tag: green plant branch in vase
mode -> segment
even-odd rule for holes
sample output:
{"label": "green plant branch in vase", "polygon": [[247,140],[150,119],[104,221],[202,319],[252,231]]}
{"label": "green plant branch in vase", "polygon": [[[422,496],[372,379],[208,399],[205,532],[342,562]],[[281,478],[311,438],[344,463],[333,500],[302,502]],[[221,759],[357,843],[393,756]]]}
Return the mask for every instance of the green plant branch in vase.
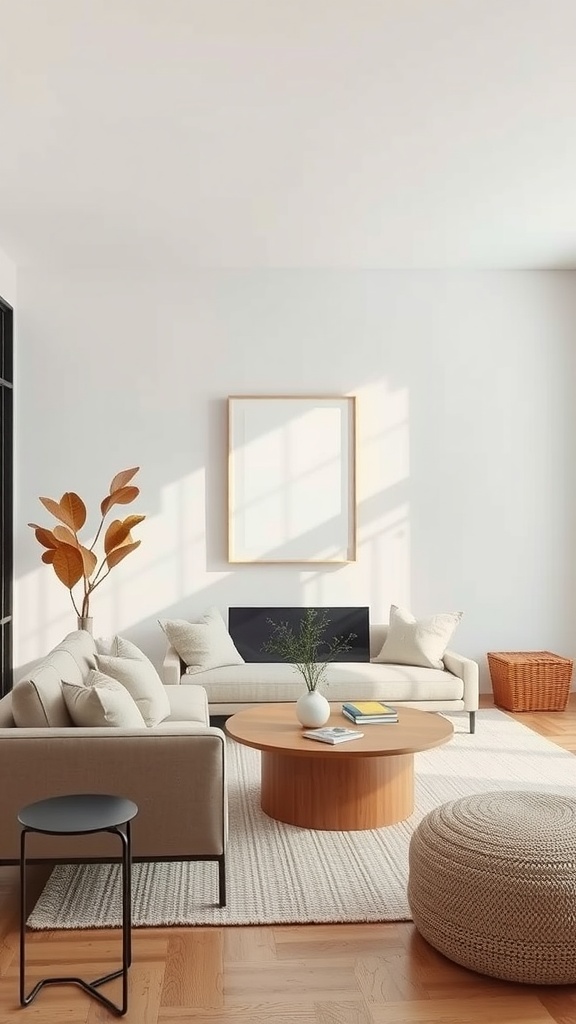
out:
{"label": "green plant branch in vase", "polygon": [[316,691],[323,678],[328,663],[334,661],[340,653],[351,649],[350,641],[356,638],[356,634],[351,633],[346,637],[334,637],[329,640],[325,640],[325,630],[331,620],[325,610],[319,614],[316,608],[306,608],[297,633],[287,622],[276,623],[271,619],[267,620],[272,628],[270,639],[262,646],[262,650],[267,653],[278,654],[284,660],[292,663],[295,670],[302,673],[308,692]]}
{"label": "green plant branch in vase", "polygon": [[[90,600],[93,592],[107,577],[113,568],[140,545],[141,540],[133,541],[131,530],[145,519],[145,515],[131,515],[122,520],[116,519],[109,523],[104,533],[102,553],[96,554],[95,548],[100,538],[107,515],[114,506],[131,504],[140,494],[139,488],[130,484],[140,467],[135,467],[120,472],[115,475],[110,485],[109,492],[100,504],[100,521],[93,541],[89,547],[80,542],[79,532],[84,527],[87,517],[86,505],[76,492],[65,492],[59,501],[45,497],[39,497],[40,502],[60,523],[51,530],[34,523],[27,524],[35,531],[36,538],[43,548],[42,561],[47,564],[51,564],[58,579],[68,588],[72,603],[79,620],[87,620],[90,616]],[[75,595],[74,588],[80,584],[80,593]]]}

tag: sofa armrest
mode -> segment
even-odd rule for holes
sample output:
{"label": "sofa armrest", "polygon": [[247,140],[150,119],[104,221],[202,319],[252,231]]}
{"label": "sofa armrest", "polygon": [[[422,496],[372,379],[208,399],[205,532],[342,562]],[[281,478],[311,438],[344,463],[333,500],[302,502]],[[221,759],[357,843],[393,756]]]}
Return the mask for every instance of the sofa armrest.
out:
{"label": "sofa armrest", "polygon": [[452,651],[444,652],[443,661],[446,669],[463,680],[463,693],[464,709],[470,712],[478,710],[479,706],[479,668],[476,662]]}
{"label": "sofa armrest", "polygon": [[[135,858],[184,859],[193,855],[220,856],[225,852],[227,833],[226,739],[222,730],[195,724],[166,723],[157,729],[74,728],[35,729],[0,728],[0,770],[4,779],[11,782],[0,791],[0,861],[18,861],[20,828],[16,816],[22,807],[38,800],[68,793],[105,793],[126,797],[136,802],[140,810],[133,823],[133,854]],[[98,834],[90,836],[31,836],[29,857],[45,859],[117,858],[119,853],[118,845],[110,835]]]}
{"label": "sofa armrest", "polygon": [[181,681],[181,676],[185,670],[185,666],[175,649],[170,645],[168,645],[164,658],[162,666],[162,677],[164,685],[180,685]]}

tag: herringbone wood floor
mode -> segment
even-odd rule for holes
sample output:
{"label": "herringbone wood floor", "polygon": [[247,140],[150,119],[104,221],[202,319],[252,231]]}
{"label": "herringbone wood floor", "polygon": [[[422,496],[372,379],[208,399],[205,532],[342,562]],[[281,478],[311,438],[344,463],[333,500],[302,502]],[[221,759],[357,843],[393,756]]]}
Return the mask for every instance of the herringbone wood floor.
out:
{"label": "herringbone wood floor", "polygon": [[[251,1024],[493,1024],[576,1024],[576,987],[530,987],[499,982],[458,967],[427,946],[411,924],[390,924],[134,930],[134,960],[130,973],[130,1008],[125,1020],[137,1024],[173,1024],[187,1022]],[[17,868],[3,868],[0,873],[0,1024],[14,1024],[17,1015],[36,1024],[97,1024],[112,1019],[109,1013],[75,987],[45,988],[29,1008],[18,1009],[18,947]],[[114,931],[30,933],[28,943],[29,981],[58,972],[94,977],[111,969],[120,956],[119,933]],[[513,716],[576,754],[576,695],[563,713],[535,713]],[[120,997],[115,982],[105,988],[112,998]],[[38,869],[35,885],[41,885],[46,871]]]}

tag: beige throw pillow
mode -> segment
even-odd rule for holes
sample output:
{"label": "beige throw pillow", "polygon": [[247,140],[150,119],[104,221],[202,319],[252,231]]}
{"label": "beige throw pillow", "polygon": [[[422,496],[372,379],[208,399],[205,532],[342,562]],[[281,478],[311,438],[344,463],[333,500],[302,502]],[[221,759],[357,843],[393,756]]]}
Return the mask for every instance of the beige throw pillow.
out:
{"label": "beige throw pillow", "polygon": [[130,647],[138,652],[138,658],[132,656],[96,654],[97,668],[124,686],[135,702],[147,726],[152,727],[158,724],[170,715],[171,709],[167,693],[155,668],[148,658],[136,647],[121,638],[116,638],[119,642],[115,649],[129,651]]}
{"label": "beige throw pillow", "polygon": [[390,611],[390,622],[387,637],[379,654],[372,660],[376,663],[405,664],[416,666],[443,669],[444,665],[442,659],[445,651],[456,628],[462,617],[462,612],[436,614],[427,619],[417,620],[408,610],[392,605]]}
{"label": "beige throw pillow", "polygon": [[137,706],[125,687],[113,679],[95,670],[90,670],[86,679],[86,685],[62,681],[63,697],[73,722],[75,726],[94,727],[144,728],[146,724]]}
{"label": "beige throw pillow", "polygon": [[191,622],[184,620],[158,620],[168,639],[186,665],[188,674],[195,674],[210,669],[226,666],[244,664],[244,660],[239,653],[235,646],[218,609],[214,607],[207,611],[200,622]]}
{"label": "beige throw pillow", "polygon": [[130,641],[118,635],[103,637],[95,639],[96,654],[107,655],[126,658],[143,661],[152,664],[142,650]]}

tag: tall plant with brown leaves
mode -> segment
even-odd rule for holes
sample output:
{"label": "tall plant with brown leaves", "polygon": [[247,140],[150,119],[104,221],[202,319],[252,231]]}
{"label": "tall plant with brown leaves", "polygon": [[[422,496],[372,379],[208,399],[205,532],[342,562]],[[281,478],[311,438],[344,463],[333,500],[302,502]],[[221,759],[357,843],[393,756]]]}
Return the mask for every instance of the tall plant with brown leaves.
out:
{"label": "tall plant with brown leaves", "polygon": [[[101,535],[107,515],[114,506],[131,504],[140,493],[139,488],[130,484],[140,467],[136,467],[119,472],[114,476],[107,495],[100,504],[101,520],[92,544],[88,547],[81,543],[78,534],[86,523],[87,511],[84,501],[74,492],[65,492],[59,501],[45,497],[38,498],[43,506],[62,524],[50,529],[31,523],[27,524],[35,531],[36,538],[45,549],[42,555],[42,561],[53,566],[56,576],[69,590],[73,606],[78,616],[83,618],[90,616],[90,599],[93,592],[104,580],[113,568],[140,545],[140,540],[134,541],[131,534],[132,529],[145,519],[145,515],[131,515],[124,519],[116,519],[110,522],[104,533],[103,554],[97,555],[94,549]],[[81,582],[82,586],[82,598],[78,605],[72,589]]]}

